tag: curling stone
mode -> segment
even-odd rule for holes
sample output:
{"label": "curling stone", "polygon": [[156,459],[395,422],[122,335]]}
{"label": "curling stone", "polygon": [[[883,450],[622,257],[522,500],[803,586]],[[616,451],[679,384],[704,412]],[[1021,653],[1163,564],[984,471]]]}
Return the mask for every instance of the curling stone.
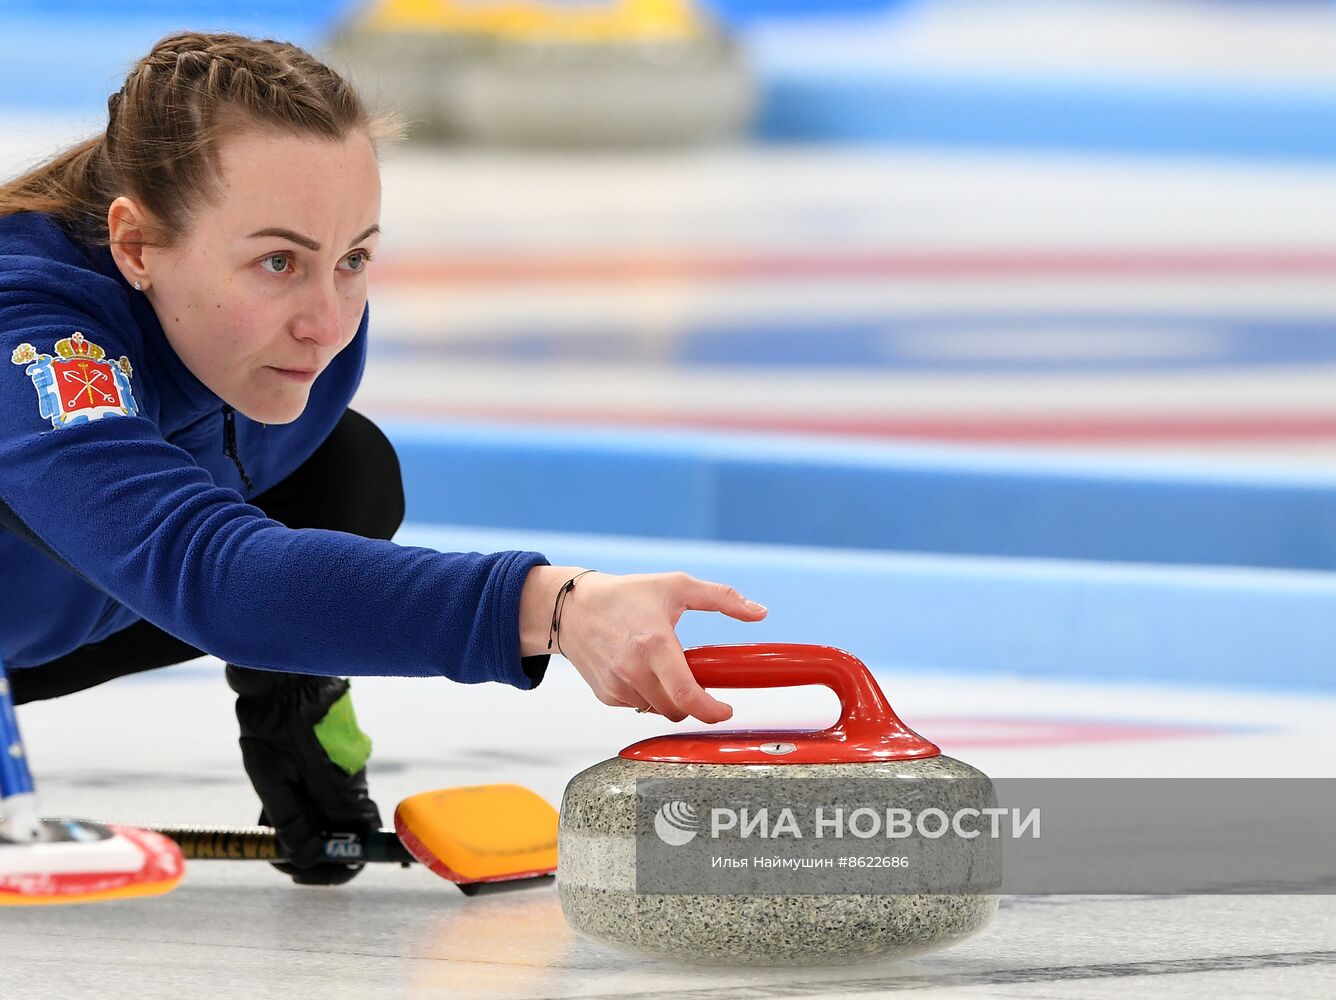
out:
{"label": "curling stone", "polygon": [[[664,735],[642,741],[573,777],[565,790],[559,819],[557,880],[562,911],[575,930],[599,941],[649,955],[706,964],[804,965],[837,964],[911,955],[946,946],[982,928],[996,911],[1000,872],[995,843],[983,838],[900,839],[889,849],[867,830],[897,809],[904,816],[952,815],[997,805],[992,783],[980,770],[948,757],[898,720],[868,669],[854,656],[831,647],[791,644],[696,647],[685,654],[694,676],[706,688],[754,688],[822,684],[834,690],[842,707],[837,723],[823,731],[738,731]],[[906,869],[823,867],[824,861],[860,851],[908,856]],[[795,865],[794,870],[721,870],[706,854],[733,856],[734,863]],[[790,826],[780,830],[786,813],[826,820],[821,831]],[[863,821],[857,834],[838,825],[834,818]],[[781,854],[811,862],[799,872],[798,862],[773,860]]]}
{"label": "curling stone", "polygon": [[733,138],[745,128],[757,104],[757,86],[736,42],[715,31],[691,37],[652,41],[545,41],[526,39],[498,39],[487,59],[476,59],[460,66],[451,87],[439,89],[441,103],[450,102],[455,130],[463,139],[490,145],[561,149],[586,148],[666,148],[704,144]]}
{"label": "curling stone", "polygon": [[723,27],[688,0],[602,0],[574,5],[513,0],[443,0],[406,5],[383,0],[367,6],[333,35],[322,53],[330,63],[353,78],[376,109],[397,111],[412,123],[415,135],[461,142],[540,148],[673,147],[730,138],[742,131],[758,104],[758,85],[739,45]]}
{"label": "curling stone", "polygon": [[480,59],[486,59],[491,44],[486,35],[476,31],[426,31],[408,27],[369,25],[356,20],[330,36],[319,52],[324,61],[355,82],[367,103],[378,113],[394,115],[406,123],[412,138],[455,141],[464,139],[459,127],[458,84],[461,69]]}

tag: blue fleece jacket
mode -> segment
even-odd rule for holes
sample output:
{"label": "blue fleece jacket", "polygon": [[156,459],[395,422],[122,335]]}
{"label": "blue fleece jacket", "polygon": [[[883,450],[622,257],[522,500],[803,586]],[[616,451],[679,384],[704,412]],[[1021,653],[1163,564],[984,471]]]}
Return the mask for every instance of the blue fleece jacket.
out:
{"label": "blue fleece jacket", "polygon": [[[449,554],[319,529],[288,529],[245,501],[239,470],[224,452],[224,404],[187,369],[169,345],[149,301],[126,284],[106,250],[75,242],[48,216],[26,213],[0,218],[0,661],[8,668],[36,667],[144,619],[223,660],[254,667],[322,674],[446,676],[464,683],[499,681],[528,689],[541,680],[546,658],[520,659],[518,629],[519,594],[530,569],[547,561],[535,552]],[[251,496],[276,485],[311,455],[339,421],[358,385],[366,358],[367,314],[353,340],[315,382],[305,412],[291,424],[267,427],[235,414],[237,450],[252,481]]]}

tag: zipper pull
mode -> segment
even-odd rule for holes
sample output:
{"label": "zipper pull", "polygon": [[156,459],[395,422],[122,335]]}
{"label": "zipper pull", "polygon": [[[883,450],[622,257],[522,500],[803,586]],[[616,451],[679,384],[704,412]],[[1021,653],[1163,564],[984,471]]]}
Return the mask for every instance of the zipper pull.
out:
{"label": "zipper pull", "polygon": [[253,484],[244,467],[238,455],[234,410],[230,405],[224,403],[222,412],[223,416],[224,453],[235,465],[245,486],[247,492],[253,491]]}

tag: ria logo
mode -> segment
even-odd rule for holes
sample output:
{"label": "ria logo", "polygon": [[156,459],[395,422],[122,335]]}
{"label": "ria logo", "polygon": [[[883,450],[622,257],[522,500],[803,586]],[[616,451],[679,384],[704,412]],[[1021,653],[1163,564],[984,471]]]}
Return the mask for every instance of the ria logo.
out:
{"label": "ria logo", "polygon": [[696,837],[699,824],[696,808],[691,804],[678,800],[672,800],[664,804],[655,815],[654,824],[655,832],[662,841],[670,846],[684,846]]}

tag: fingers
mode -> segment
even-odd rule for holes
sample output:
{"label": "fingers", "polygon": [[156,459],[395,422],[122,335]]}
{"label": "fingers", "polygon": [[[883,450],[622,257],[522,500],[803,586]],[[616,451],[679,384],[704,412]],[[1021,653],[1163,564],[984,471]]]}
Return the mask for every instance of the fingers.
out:
{"label": "fingers", "polygon": [[[696,680],[674,635],[671,647],[664,649],[654,661],[654,671],[662,689],[673,709],[709,724],[725,721],[733,715],[731,706],[711,696]],[[697,579],[687,574],[678,574],[678,579],[684,591],[684,605],[686,609],[719,612],[742,621],[760,621],[768,612],[763,605],[745,598],[734,588],[725,584]],[[660,709],[661,713],[677,721],[681,720]],[[657,709],[660,705],[651,698],[651,702]]]}
{"label": "fingers", "polygon": [[614,673],[611,678],[602,684],[602,691],[597,687],[595,682],[591,682],[591,687],[595,687],[596,695],[601,702],[611,707],[626,707],[642,709],[650,706],[648,700],[640,694],[636,684],[619,680]]}
{"label": "fingers", "polygon": [[688,714],[679,709],[665,691],[656,674],[649,668],[636,686],[637,700],[631,703],[638,708],[644,707],[648,710],[676,722],[682,721]]}
{"label": "fingers", "polygon": [[684,573],[623,576],[585,576],[566,607],[562,633],[565,643],[563,651],[603,704],[649,710],[678,723],[690,716],[708,725],[724,721],[733,715],[731,706],[711,696],[696,680],[687,663],[674,628],[685,610],[717,611],[743,621],[759,621],[768,614],[763,605],[748,600],[728,585],[696,579]]}
{"label": "fingers", "polygon": [[674,640],[662,639],[655,641],[646,639],[639,643],[637,653],[620,665],[613,668],[598,699],[609,705],[631,707],[640,712],[651,711],[675,722],[683,721],[689,713],[678,706],[665,690],[660,680],[654,664],[656,656],[651,648],[661,644],[663,648],[658,657],[671,656],[670,644],[681,656],[681,651]]}
{"label": "fingers", "polygon": [[674,641],[671,649],[665,649],[653,663],[654,677],[670,711],[665,711],[659,702],[650,697],[651,704],[662,714],[674,721],[681,721],[689,715],[704,723],[711,724],[727,720],[733,713],[731,706],[714,698],[697,682],[686,661],[680,646]]}
{"label": "fingers", "polygon": [[686,607],[692,610],[715,611],[743,621],[757,621],[763,619],[768,612],[765,606],[744,597],[734,588],[725,584],[701,580],[683,574],[686,587]]}
{"label": "fingers", "polygon": [[709,695],[694,678],[675,636],[669,635],[642,642],[639,653],[613,672],[613,681],[608,685],[610,697],[599,697],[606,703],[624,705],[654,712],[674,722],[680,722],[690,716],[708,724],[723,721],[731,717],[732,708]]}

